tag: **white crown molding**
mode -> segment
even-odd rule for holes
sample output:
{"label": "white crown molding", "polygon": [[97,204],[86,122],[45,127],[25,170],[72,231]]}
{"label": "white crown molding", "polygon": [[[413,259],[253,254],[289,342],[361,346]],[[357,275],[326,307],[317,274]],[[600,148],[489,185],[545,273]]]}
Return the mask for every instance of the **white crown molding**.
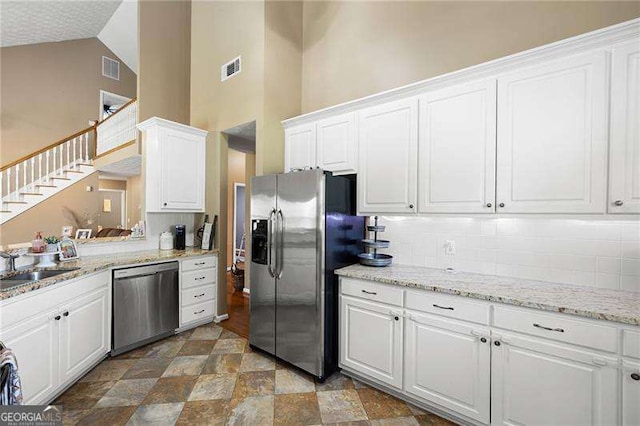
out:
{"label": "white crown molding", "polygon": [[497,59],[393,89],[288,119],[281,122],[285,128],[308,123],[339,114],[350,112],[383,102],[387,102],[421,94],[428,90],[436,89],[442,86],[490,77],[494,78],[518,68],[542,61],[550,61],[591,51],[597,49],[610,48],[619,43],[640,38],[640,18],[632,20],[555,42]]}
{"label": "white crown molding", "polygon": [[138,130],[142,131],[146,131],[154,127],[161,127],[168,128],[192,134],[198,136],[206,136],[209,132],[198,128],[175,122],[157,117],[152,117],[142,122],[137,125]]}

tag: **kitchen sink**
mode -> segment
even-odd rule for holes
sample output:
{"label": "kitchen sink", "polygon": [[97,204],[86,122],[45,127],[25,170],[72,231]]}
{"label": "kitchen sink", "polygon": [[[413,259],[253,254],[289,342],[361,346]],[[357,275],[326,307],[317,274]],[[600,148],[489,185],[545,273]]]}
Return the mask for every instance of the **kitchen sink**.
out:
{"label": "kitchen sink", "polygon": [[79,269],[80,268],[70,268],[68,269],[46,270],[32,271],[6,277],[0,278],[0,291],[4,291],[20,285],[41,280],[47,278],[55,276]]}

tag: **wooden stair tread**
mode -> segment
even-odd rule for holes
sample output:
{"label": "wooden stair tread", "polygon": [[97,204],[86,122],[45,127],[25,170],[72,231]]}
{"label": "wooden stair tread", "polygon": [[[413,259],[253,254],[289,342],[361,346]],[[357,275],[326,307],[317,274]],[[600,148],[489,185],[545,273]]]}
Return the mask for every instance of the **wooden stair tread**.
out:
{"label": "wooden stair tread", "polygon": [[39,187],[45,187],[54,188],[58,187],[56,185],[42,184],[37,184],[34,186]]}
{"label": "wooden stair tread", "polygon": [[62,177],[51,177],[48,179],[55,180],[71,180],[70,178]]}
{"label": "wooden stair tread", "polygon": [[69,169],[68,170],[64,170],[65,173],[74,173],[83,174],[85,173],[79,170],[75,170]]}
{"label": "wooden stair tread", "polygon": [[41,193],[27,192],[21,192],[18,194],[23,195],[35,195],[40,196],[45,195]]}
{"label": "wooden stair tread", "polygon": [[12,213],[11,211],[7,210],[0,210],[0,213]]}
{"label": "wooden stair tread", "polygon": [[84,166],[91,166],[92,168],[93,164],[87,163],[77,163],[77,165]]}
{"label": "wooden stair tread", "polygon": [[27,202],[23,201],[3,201],[3,204],[28,204]]}

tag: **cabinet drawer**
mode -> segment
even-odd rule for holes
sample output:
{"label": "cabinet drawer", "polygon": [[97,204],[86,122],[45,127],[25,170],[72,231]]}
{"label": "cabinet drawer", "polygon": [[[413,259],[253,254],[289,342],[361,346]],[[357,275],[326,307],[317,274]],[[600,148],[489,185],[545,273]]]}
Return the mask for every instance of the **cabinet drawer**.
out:
{"label": "cabinet drawer", "polygon": [[635,358],[640,359],[640,331],[623,330],[623,356]]}
{"label": "cabinet drawer", "polygon": [[449,296],[445,296],[430,292],[423,292],[407,291],[405,306],[410,309],[444,316],[484,324],[488,324],[490,306],[479,303],[468,301],[461,297]]}
{"label": "cabinet drawer", "polygon": [[199,287],[190,288],[186,290],[183,290],[181,294],[182,298],[181,303],[182,306],[188,306],[196,303],[200,303],[205,301],[214,300],[215,298],[216,285],[210,285]]}
{"label": "cabinet drawer", "polygon": [[403,302],[403,290],[399,288],[362,280],[346,278],[341,278],[341,292],[343,294],[398,306],[402,306]]}
{"label": "cabinet drawer", "polygon": [[217,265],[217,258],[212,256],[207,257],[203,257],[192,259],[182,260],[182,271],[189,271],[198,269],[215,268]]}
{"label": "cabinet drawer", "polygon": [[184,289],[191,287],[197,286],[201,286],[205,284],[216,284],[216,269],[207,269],[205,270],[200,270],[185,272],[182,273],[182,279],[181,288]]}
{"label": "cabinet drawer", "polygon": [[211,300],[182,308],[181,325],[202,319],[208,317],[212,316],[214,313],[214,308],[215,300]]}
{"label": "cabinet drawer", "polygon": [[570,319],[559,316],[499,307],[495,307],[494,314],[494,326],[527,334],[606,351],[617,352],[617,328],[584,321]]}

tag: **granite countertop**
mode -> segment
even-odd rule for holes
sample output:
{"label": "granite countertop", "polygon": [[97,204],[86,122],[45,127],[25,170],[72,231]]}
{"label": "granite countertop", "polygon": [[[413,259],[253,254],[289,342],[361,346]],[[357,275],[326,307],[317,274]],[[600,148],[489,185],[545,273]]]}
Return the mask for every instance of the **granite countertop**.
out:
{"label": "granite countertop", "polygon": [[153,262],[169,261],[186,257],[192,257],[210,254],[218,255],[218,250],[204,250],[196,248],[188,248],[184,250],[151,250],[82,257],[76,260],[58,263],[56,267],[46,268],[38,268],[32,267],[1,275],[4,277],[42,269],[51,270],[79,268],[53,277],[45,278],[41,280],[23,284],[0,292],[0,301],[29,292],[54,285],[64,281],[114,267]]}
{"label": "granite countertop", "polygon": [[336,274],[341,276],[376,281],[382,283],[484,300],[542,310],[569,314],[573,315],[634,325],[640,325],[640,293],[530,280],[499,276],[462,272],[452,273],[439,269],[399,265],[380,268],[376,268],[359,265],[353,265],[336,270]]}

